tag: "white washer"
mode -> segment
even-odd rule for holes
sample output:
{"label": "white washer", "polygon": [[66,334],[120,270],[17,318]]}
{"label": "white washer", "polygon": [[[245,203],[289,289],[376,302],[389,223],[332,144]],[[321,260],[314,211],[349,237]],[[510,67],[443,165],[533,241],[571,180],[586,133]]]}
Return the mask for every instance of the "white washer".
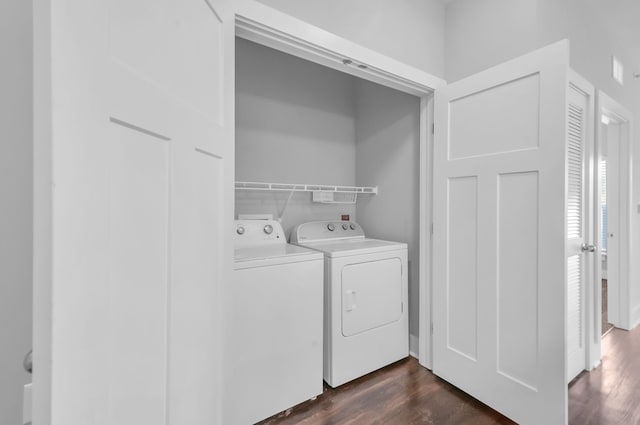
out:
{"label": "white washer", "polygon": [[291,243],[321,251],[325,258],[324,373],[324,379],[330,386],[335,387],[408,356],[408,329],[407,244],[366,238],[362,229],[356,222],[340,221],[307,222],[296,227],[291,236]]}
{"label": "white washer", "polygon": [[226,365],[230,368],[226,373],[225,424],[242,425],[254,423],[318,395],[323,392],[322,361],[323,321],[323,256],[319,252],[287,244],[281,224],[272,220],[236,220],[235,267],[233,281],[229,288],[230,316],[228,341]]}

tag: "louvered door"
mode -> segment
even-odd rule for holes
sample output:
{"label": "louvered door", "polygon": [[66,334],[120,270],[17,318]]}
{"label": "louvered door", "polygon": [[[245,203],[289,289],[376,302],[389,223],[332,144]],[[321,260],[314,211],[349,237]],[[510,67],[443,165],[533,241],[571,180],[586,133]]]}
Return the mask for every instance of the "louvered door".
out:
{"label": "louvered door", "polygon": [[593,112],[591,105],[591,94],[576,84],[570,84],[567,107],[567,273],[567,383],[586,368],[586,356],[588,344],[587,337],[586,309],[587,287],[592,284],[594,271],[593,251],[597,248],[590,244],[593,239],[591,216],[592,195],[591,190],[592,175],[590,171],[592,154],[589,133],[590,116]]}

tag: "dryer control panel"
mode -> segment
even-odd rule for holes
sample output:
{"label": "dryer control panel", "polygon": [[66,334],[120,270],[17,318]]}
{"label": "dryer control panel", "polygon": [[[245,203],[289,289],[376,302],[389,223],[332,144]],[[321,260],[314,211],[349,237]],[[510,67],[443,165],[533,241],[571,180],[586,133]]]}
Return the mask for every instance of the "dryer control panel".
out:
{"label": "dryer control panel", "polygon": [[286,244],[286,238],[282,226],[278,221],[272,220],[236,220],[235,223],[234,241],[235,248],[240,248],[279,244]]}
{"label": "dryer control panel", "polygon": [[291,243],[317,242],[317,241],[361,238],[365,238],[364,232],[361,226],[352,221],[344,221],[336,220],[334,221],[320,221],[304,223],[299,225],[294,228],[291,234]]}

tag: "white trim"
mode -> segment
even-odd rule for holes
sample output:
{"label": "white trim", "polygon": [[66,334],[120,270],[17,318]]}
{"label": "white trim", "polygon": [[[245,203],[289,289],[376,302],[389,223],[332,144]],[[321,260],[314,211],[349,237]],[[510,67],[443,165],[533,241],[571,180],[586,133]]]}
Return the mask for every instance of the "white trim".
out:
{"label": "white trim", "polygon": [[636,326],[640,325],[640,305],[636,305],[633,309],[631,316],[631,329],[635,328]]}
{"label": "white trim", "polygon": [[[444,80],[347,40],[253,0],[243,0],[236,3],[236,36],[364,79],[420,97],[420,239],[419,290],[420,294],[419,307],[419,337],[411,336],[412,355],[418,354],[422,365],[430,369],[432,359],[431,352],[432,342],[430,333],[425,330],[431,327],[431,237],[431,192],[432,170],[431,156],[433,135],[431,131],[433,123],[433,92],[446,84]],[[348,66],[342,62],[346,59],[352,62]]]}
{"label": "white trim", "polygon": [[[236,5],[236,35],[240,37],[349,74],[418,96],[423,96],[445,84],[444,80],[347,40],[253,0],[245,0]],[[352,61],[348,66],[342,62],[346,59]],[[357,65],[367,66],[362,69]]]}
{"label": "white trim", "polygon": [[[640,319],[640,305],[631,311],[630,286],[631,265],[629,260],[632,258],[630,237],[632,228],[630,220],[633,216],[632,193],[632,171],[633,155],[631,131],[632,114],[625,108],[603,92],[599,90],[597,93],[596,106],[597,119],[595,120],[596,130],[596,150],[600,152],[600,144],[603,137],[601,116],[605,115],[612,120],[616,121],[624,126],[626,141],[620,145],[619,157],[626,160],[620,162],[620,171],[621,171],[619,192],[621,196],[620,201],[619,233],[620,237],[619,244],[619,277],[620,297],[619,312],[620,322],[613,325],[625,329],[630,329],[637,324]],[[593,286],[595,291],[596,307],[593,315],[600,324],[601,306],[601,287],[599,283]],[[592,366],[600,360],[601,352],[600,338],[591,346],[592,354],[591,360]],[[597,250],[596,263],[601,277],[603,273],[601,269],[601,256]],[[597,244],[601,247],[600,232],[597,232],[598,236]],[[600,209],[599,197],[594,208]]]}
{"label": "white trim", "polygon": [[34,423],[50,423],[52,414],[52,389],[53,385],[52,368],[53,361],[52,344],[53,320],[53,212],[53,111],[52,14],[52,6],[50,1],[34,1],[33,6],[33,71],[33,116],[34,120],[33,187],[33,307],[33,361],[38,366],[32,377],[32,418]]}
{"label": "white trim", "polygon": [[419,268],[420,272],[419,281],[419,337],[421,342],[419,352],[419,361],[421,365],[429,369],[433,369],[432,342],[432,302],[431,292],[432,282],[431,268],[432,254],[432,192],[433,170],[433,136],[434,116],[433,111],[434,105],[433,96],[421,98],[420,129],[420,207]]}
{"label": "white trim", "polygon": [[410,356],[419,359],[419,337],[416,336],[410,333],[409,338],[409,352]]}

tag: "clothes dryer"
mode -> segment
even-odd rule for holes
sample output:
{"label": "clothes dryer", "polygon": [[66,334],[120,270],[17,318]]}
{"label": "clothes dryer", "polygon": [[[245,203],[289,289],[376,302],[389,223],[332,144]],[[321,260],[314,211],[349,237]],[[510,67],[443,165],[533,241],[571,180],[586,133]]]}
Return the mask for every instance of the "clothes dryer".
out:
{"label": "clothes dryer", "polygon": [[333,388],[408,356],[409,351],[408,330],[407,245],[402,243],[366,238],[363,229],[356,222],[338,221],[322,221],[301,224],[294,229],[291,235],[291,243],[323,252],[325,261],[324,286],[324,379]]}

